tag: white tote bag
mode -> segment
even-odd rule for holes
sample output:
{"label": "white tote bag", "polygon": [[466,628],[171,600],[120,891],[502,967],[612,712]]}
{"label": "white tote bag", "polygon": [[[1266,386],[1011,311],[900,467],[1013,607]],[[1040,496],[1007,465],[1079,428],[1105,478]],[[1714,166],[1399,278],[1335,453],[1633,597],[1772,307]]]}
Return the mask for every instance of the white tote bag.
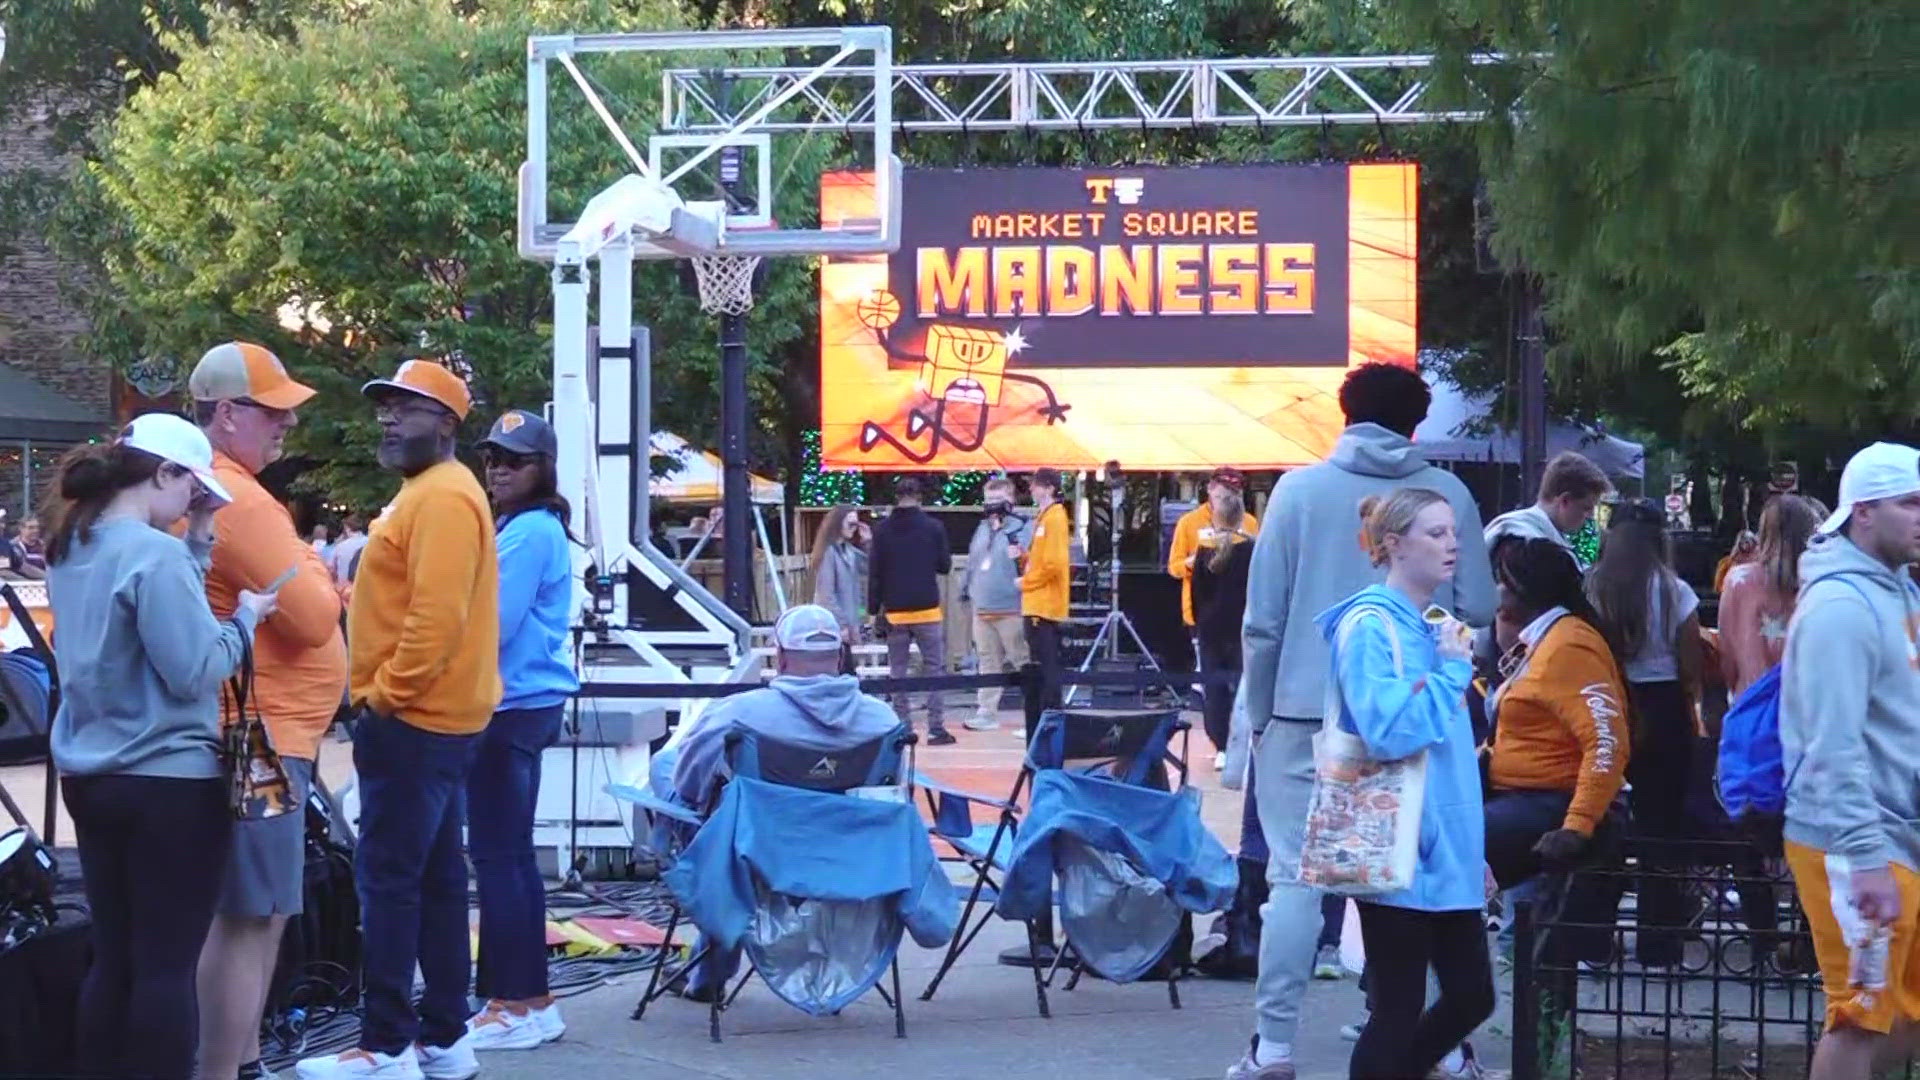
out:
{"label": "white tote bag", "polygon": [[[1360,737],[1339,729],[1343,698],[1337,677],[1330,675],[1322,729],[1315,737],[1315,778],[1304,833],[1299,881],[1332,894],[1369,897],[1410,887],[1416,870],[1426,778],[1427,751],[1396,761],[1374,761]],[[1336,648],[1343,647],[1360,619],[1371,617],[1384,625],[1392,645],[1396,677],[1404,677],[1404,662],[1398,630],[1388,615],[1377,608],[1361,606],[1345,614],[1336,632]]]}

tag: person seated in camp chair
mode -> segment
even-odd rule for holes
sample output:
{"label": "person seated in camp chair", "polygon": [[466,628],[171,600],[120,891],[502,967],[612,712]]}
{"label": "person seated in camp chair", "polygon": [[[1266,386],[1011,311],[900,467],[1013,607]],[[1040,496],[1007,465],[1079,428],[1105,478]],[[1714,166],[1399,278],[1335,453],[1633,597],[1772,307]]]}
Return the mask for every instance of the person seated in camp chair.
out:
{"label": "person seated in camp chair", "polygon": [[[821,605],[805,604],[788,609],[774,625],[777,674],[768,686],[722,699],[707,711],[680,745],[673,786],[680,802],[703,811],[712,808],[727,777],[728,734],[746,728],[781,742],[823,751],[841,750],[874,740],[898,728],[901,719],[886,702],[862,692],[857,677],[841,673],[842,628],[835,614]],[[703,1001],[720,988],[739,962],[736,954],[697,964],[685,980],[684,997]]]}

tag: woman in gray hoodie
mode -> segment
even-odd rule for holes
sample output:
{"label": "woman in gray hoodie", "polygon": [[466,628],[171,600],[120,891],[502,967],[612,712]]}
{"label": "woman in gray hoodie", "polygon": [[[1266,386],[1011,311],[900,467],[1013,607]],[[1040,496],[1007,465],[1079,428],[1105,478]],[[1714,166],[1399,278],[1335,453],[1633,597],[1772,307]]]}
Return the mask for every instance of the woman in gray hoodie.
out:
{"label": "woman in gray hoodie", "polygon": [[859,640],[858,629],[864,620],[867,608],[866,590],[869,570],[867,549],[871,534],[852,505],[840,505],[833,508],[823,521],[816,535],[810,561],[813,584],[812,602],[831,610],[840,622],[843,639],[849,646]]}
{"label": "woman in gray hoodie", "polygon": [[[213,916],[233,829],[218,748],[220,688],[239,664],[257,623],[273,611],[272,595],[241,591],[233,617],[216,621],[205,598],[203,576],[212,551],[212,512],[229,500],[212,473],[212,449],[199,429],[178,416],[151,414],[137,418],[111,443],[82,446],[62,459],[48,548],[48,585],[58,651],[62,699],[51,730],[51,750],[75,827],[92,921],[93,962],[82,988],[76,1019],[77,1072],[86,1076],[188,1077],[194,1071],[197,1047],[195,966]],[[166,531],[184,517],[189,521],[184,542]]]}

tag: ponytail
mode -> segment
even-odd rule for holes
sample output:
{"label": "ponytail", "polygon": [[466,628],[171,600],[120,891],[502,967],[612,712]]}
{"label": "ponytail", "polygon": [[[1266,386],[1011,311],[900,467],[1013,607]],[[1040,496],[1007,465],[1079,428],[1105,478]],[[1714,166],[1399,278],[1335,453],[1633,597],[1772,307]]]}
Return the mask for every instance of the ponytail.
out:
{"label": "ponytail", "polygon": [[46,557],[50,566],[61,563],[77,544],[90,540],[92,526],[110,502],[123,491],[154,479],[163,463],[159,457],[117,442],[82,445],[70,450],[58,463],[57,494],[47,515]]}

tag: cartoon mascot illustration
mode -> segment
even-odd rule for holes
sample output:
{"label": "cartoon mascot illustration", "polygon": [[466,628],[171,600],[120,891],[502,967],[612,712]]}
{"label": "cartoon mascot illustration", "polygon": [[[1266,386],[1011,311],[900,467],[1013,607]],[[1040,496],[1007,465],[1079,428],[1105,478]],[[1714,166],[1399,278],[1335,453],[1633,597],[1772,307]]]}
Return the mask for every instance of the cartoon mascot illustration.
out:
{"label": "cartoon mascot illustration", "polygon": [[[1001,407],[1005,382],[1013,381],[1038,387],[1046,400],[1038,411],[1048,425],[1065,421],[1070,405],[1060,403],[1051,387],[1041,379],[1006,370],[1009,359],[1027,344],[1017,329],[1008,333],[977,327],[934,323],[927,328],[924,355],[909,352],[894,343],[890,330],[900,315],[900,303],[890,291],[876,290],[856,305],[856,318],[871,330],[890,358],[890,367],[917,369],[916,387],[927,400],[909,409],[905,439],[870,420],[863,425],[859,446],[864,453],[883,441],[916,463],[930,463],[944,446],[963,452],[979,450],[987,434],[992,408]],[[969,433],[963,419],[957,432],[947,424],[949,406],[969,408],[976,414]],[[924,433],[929,436],[924,450],[911,446]]]}

